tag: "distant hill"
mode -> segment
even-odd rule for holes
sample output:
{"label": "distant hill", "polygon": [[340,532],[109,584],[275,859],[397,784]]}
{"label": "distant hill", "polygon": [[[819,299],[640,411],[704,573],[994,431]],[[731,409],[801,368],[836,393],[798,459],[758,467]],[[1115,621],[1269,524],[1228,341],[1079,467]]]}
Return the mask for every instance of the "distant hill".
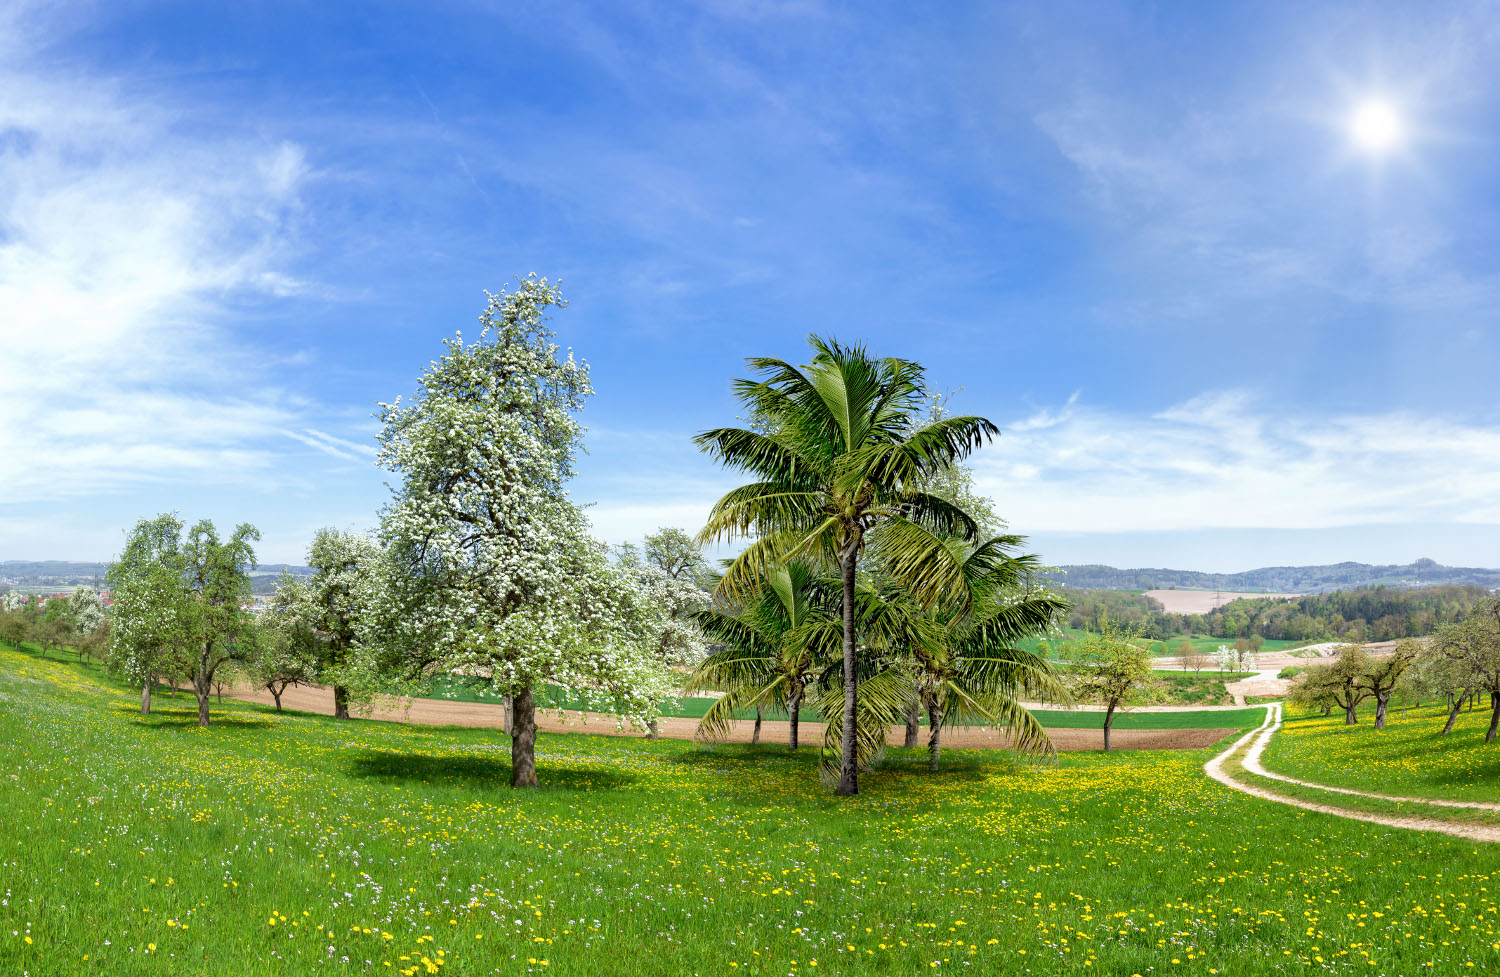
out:
{"label": "distant hill", "polygon": [[[107,572],[107,564],[100,562],[78,561],[36,561],[8,560],[0,562],[0,584],[35,587],[44,586],[71,586],[94,583],[96,579],[103,585]],[[256,593],[268,593],[274,591],[274,582],[284,570],[295,576],[312,575],[311,567],[283,564],[272,565],[258,565],[252,573]]]}
{"label": "distant hill", "polygon": [[1060,567],[1055,580],[1061,586],[1072,589],[1127,590],[1184,589],[1280,593],[1317,593],[1361,587],[1385,586],[1407,588],[1453,585],[1475,585],[1491,589],[1500,588],[1500,569],[1449,567],[1424,557],[1408,565],[1372,565],[1354,562],[1302,567],[1280,566],[1227,574],[1157,568],[1120,569],[1102,565],[1077,565]]}

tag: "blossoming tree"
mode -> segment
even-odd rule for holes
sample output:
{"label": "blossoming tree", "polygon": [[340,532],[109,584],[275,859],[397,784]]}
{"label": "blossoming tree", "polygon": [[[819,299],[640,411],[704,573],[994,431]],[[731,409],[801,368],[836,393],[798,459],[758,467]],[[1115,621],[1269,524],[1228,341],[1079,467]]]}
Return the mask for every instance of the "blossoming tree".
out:
{"label": "blossoming tree", "polygon": [[191,609],[181,543],[182,521],[174,514],[163,514],[152,520],[141,519],[127,534],[126,544],[118,560],[109,566],[108,575],[116,611],[105,661],[111,671],[142,687],[141,715],[150,713],[152,684],[158,674],[180,674],[185,668],[185,655]]}
{"label": "blossoming tree", "polygon": [[560,352],[544,322],[547,309],[566,305],[556,285],[532,275],[510,292],[490,296],[477,342],[465,342],[461,334],[445,342],[444,353],[423,372],[414,398],[382,405],[379,464],[402,479],[383,515],[381,533],[396,566],[389,596],[387,647],[399,648],[405,670],[455,673],[486,680],[489,694],[512,699],[512,786],[535,786],[535,710],[550,690],[643,723],[654,716],[653,704],[670,691],[670,678],[656,652],[663,612],[642,598],[589,535],[587,522],[564,488],[582,432],[575,416],[592,391],[586,365]]}
{"label": "blossoming tree", "polygon": [[274,660],[267,660],[266,679],[314,680],[333,687],[335,718],[349,719],[351,698],[368,700],[373,669],[368,650],[379,643],[385,630],[379,619],[390,577],[387,556],[376,541],[363,534],[326,528],[317,531],[306,556],[314,572],[308,579],[283,578],[272,601],[268,624],[275,630],[268,647],[274,650]]}

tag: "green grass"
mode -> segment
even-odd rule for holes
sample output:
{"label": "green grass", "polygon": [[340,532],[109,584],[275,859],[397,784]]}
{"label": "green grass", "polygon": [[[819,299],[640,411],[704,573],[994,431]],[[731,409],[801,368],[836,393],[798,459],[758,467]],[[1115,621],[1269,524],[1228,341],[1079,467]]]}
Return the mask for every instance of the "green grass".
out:
{"label": "green grass", "polygon": [[508,740],[493,731],[338,721],[237,703],[215,708],[212,728],[196,729],[189,700],[139,719],[134,695],[81,668],[0,649],[0,886],[0,974],[235,975],[429,972],[424,955],[444,974],[674,975],[713,974],[1278,974],[1333,970],[1385,975],[1471,973],[1499,968],[1500,854],[1493,848],[1294,811],[1247,797],[1205,779],[1202,752],[1064,755],[1057,767],[1031,767],[1000,752],[950,751],[939,775],[925,773],[922,752],[894,749],[856,798],[834,799],[816,778],[816,752],[571,735],[542,735],[538,748],[542,790],[508,791]]}
{"label": "green grass", "polygon": [[[1161,730],[1166,729],[1244,729],[1258,727],[1265,718],[1265,709],[1246,708],[1234,710],[1214,711],[1185,710],[1170,712],[1126,712],[1115,715],[1113,729]],[[1033,710],[1035,714],[1047,728],[1076,728],[1103,729],[1103,712],[1064,710]]]}
{"label": "green grass", "polygon": [[1261,761],[1267,770],[1320,784],[1404,796],[1500,802],[1500,740],[1488,745],[1483,739],[1490,718],[1487,708],[1461,713],[1451,735],[1441,735],[1447,712],[1440,704],[1408,709],[1391,707],[1384,730],[1373,729],[1373,706],[1368,703],[1361,709],[1359,725],[1345,727],[1341,713],[1332,716],[1287,714],[1283,730],[1272,739]]}

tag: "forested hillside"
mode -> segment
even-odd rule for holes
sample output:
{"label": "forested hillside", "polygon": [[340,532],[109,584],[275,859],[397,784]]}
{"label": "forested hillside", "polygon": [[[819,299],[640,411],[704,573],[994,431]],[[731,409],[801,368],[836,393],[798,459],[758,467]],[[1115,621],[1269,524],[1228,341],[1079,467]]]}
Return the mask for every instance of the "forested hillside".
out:
{"label": "forested hillside", "polygon": [[1269,639],[1382,641],[1431,634],[1438,626],[1460,620],[1490,595],[1486,588],[1475,586],[1450,586],[1409,589],[1382,586],[1289,598],[1253,598],[1237,600],[1204,615],[1165,614],[1161,604],[1148,596],[1115,590],[1068,591],[1066,595],[1073,603],[1068,622],[1070,627],[1098,631],[1105,620],[1138,630],[1144,636],[1161,641],[1181,634],[1202,634],[1230,638],[1257,636]]}
{"label": "forested hillside", "polygon": [[1424,558],[1407,565],[1374,565],[1352,562],[1315,566],[1278,566],[1228,574],[1158,568],[1119,569],[1102,565],[1075,565],[1060,567],[1055,582],[1068,589],[1101,590],[1203,589],[1247,592],[1310,593],[1379,586],[1416,588],[1449,585],[1473,585],[1490,588],[1500,587],[1500,569],[1449,567]]}

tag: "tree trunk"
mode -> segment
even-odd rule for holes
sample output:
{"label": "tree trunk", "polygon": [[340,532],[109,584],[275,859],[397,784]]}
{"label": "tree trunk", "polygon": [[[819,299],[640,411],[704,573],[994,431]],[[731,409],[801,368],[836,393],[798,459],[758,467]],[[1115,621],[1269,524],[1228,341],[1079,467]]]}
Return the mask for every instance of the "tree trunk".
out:
{"label": "tree trunk", "polygon": [[752,736],[752,745],[758,744],[761,736],[763,716],[761,707],[757,707],[755,711],[755,719]]}
{"label": "tree trunk", "polygon": [[1356,708],[1356,704],[1348,701],[1344,702],[1345,714],[1345,722],[1346,726],[1352,726],[1358,723]]}
{"label": "tree trunk", "polygon": [[513,736],[513,723],[514,701],[512,696],[508,695],[503,697],[503,724],[506,735]]}
{"label": "tree trunk", "polygon": [[198,727],[209,727],[209,701],[212,690],[212,675],[208,670],[212,648],[209,643],[205,642],[202,649],[202,655],[197,672],[193,677],[192,687],[198,703]]}
{"label": "tree trunk", "polygon": [[531,686],[524,686],[513,699],[512,788],[533,788],[538,786],[535,763],[535,743],[536,739],[535,706]]}
{"label": "tree trunk", "polygon": [[1455,698],[1451,698],[1451,702],[1446,723],[1442,731],[1443,735],[1450,734],[1455,724],[1457,716],[1462,708],[1464,701],[1464,697],[1460,696]]}
{"label": "tree trunk", "polygon": [[799,748],[800,726],[800,709],[803,698],[803,692],[799,687],[789,698],[788,704],[789,712],[789,749],[794,751]]}
{"label": "tree trunk", "polygon": [[143,683],[142,690],[140,714],[145,717],[150,714],[151,698],[153,681],[153,677],[148,674]]}
{"label": "tree trunk", "polygon": [[941,753],[941,733],[943,721],[943,714],[941,704],[935,700],[928,706],[929,723],[930,727],[929,736],[929,771],[938,772]]}
{"label": "tree trunk", "polygon": [[1485,739],[1487,743],[1495,740],[1497,733],[1497,728],[1500,728],[1500,692],[1491,692],[1491,699],[1492,713],[1490,722]]}
{"label": "tree trunk", "polygon": [[1377,729],[1381,729],[1385,728],[1389,696],[1388,692],[1386,695],[1377,695],[1377,699],[1375,719],[1373,728]]}
{"label": "tree trunk", "polygon": [[275,702],[275,709],[278,713],[282,711],[281,695],[282,693],[271,687],[268,687],[272,694]]}
{"label": "tree trunk", "polygon": [[857,716],[857,693],[855,614],[855,584],[858,547],[855,539],[850,541],[841,557],[842,585],[844,692],[845,696],[842,737],[842,750],[840,776],[836,791],[837,796],[858,795]]}
{"label": "tree trunk", "polygon": [[334,690],[334,719],[350,719],[349,704],[349,695],[346,687],[335,685]]}
{"label": "tree trunk", "polygon": [[1326,701],[1322,703],[1322,715],[1326,717],[1331,714],[1331,704]]}
{"label": "tree trunk", "polygon": [[914,700],[907,706],[904,745],[907,749],[916,747],[919,733],[919,719],[920,715],[918,703]]}
{"label": "tree trunk", "polygon": [[659,739],[659,723],[657,718],[653,718],[647,722],[647,738],[653,740]]}
{"label": "tree trunk", "polygon": [[1108,705],[1104,720],[1103,729],[1104,752],[1110,752],[1111,748],[1111,731],[1116,705],[1115,701],[1111,700]]}

